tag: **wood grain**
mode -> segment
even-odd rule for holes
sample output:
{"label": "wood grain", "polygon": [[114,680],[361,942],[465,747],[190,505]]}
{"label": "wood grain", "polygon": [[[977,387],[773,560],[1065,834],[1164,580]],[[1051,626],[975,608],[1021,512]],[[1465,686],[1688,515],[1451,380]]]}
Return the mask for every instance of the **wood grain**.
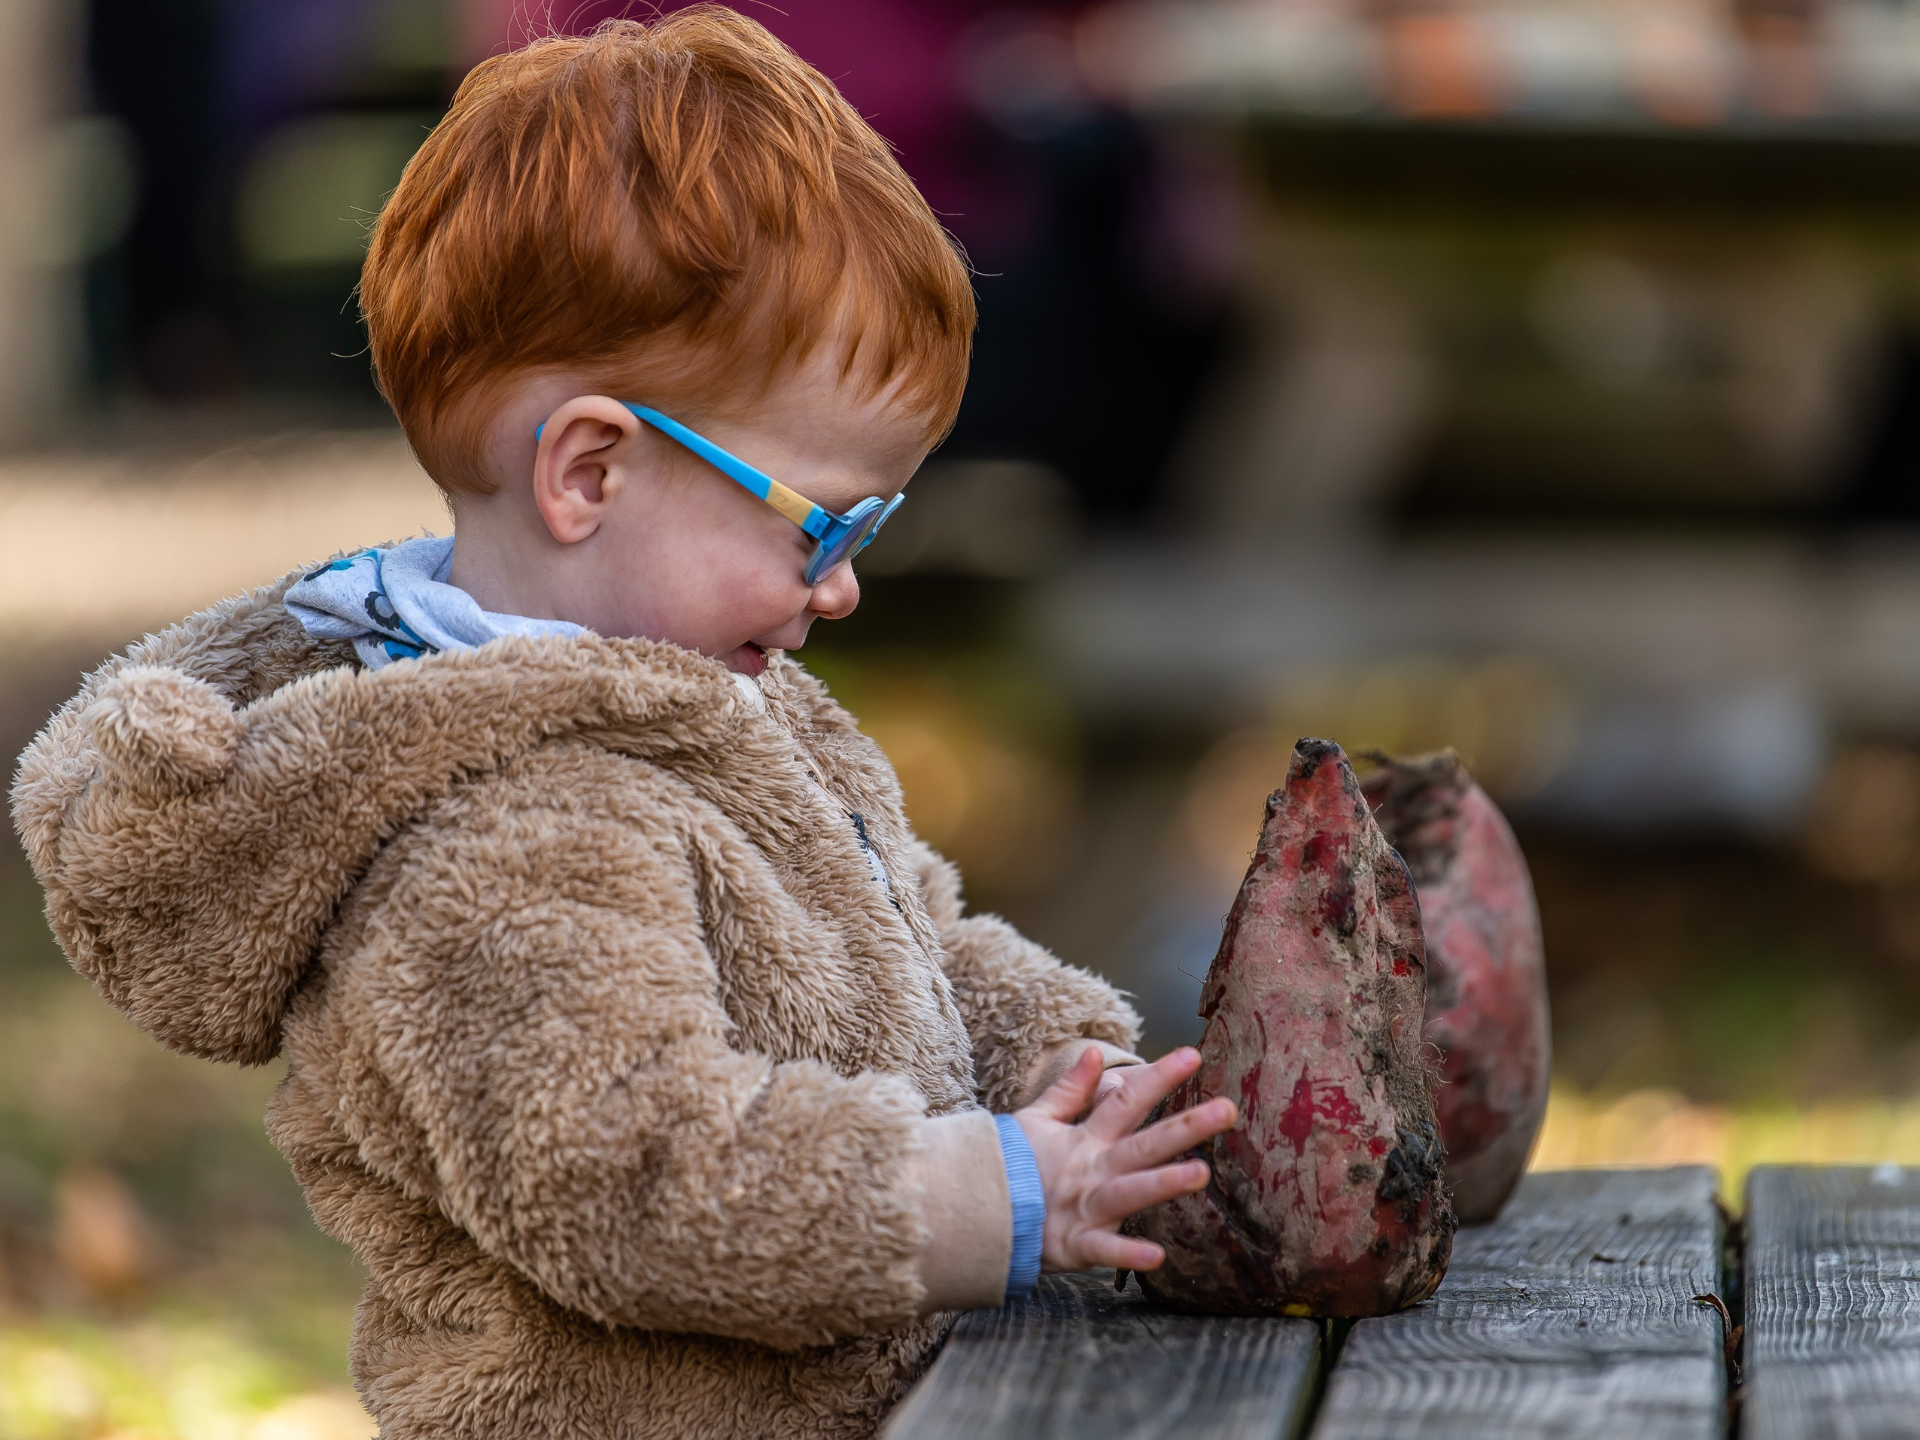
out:
{"label": "wood grain", "polygon": [[1920,1169],[1889,1166],[1871,1168],[1760,1167],[1748,1180],[1746,1272],[1746,1385],[1742,1432],[1756,1440],[1811,1440],[1828,1437],[1862,1440],[1920,1434]]}
{"label": "wood grain", "polygon": [[1174,1440],[1180,1436],[1211,1440],[1287,1440],[1299,1432],[1318,1372],[1320,1328],[1312,1321],[1179,1316],[1157,1310],[1132,1282],[1124,1295],[1114,1293],[1112,1271],[1043,1277],[1034,1295],[997,1311],[974,1312],[960,1319],[937,1362],[901,1406],[884,1431],[885,1440],[1080,1440]]}
{"label": "wood grain", "polygon": [[1449,1273],[1434,1298],[1399,1315],[1356,1322],[1339,1357],[1312,1433],[1314,1440],[1432,1437],[1484,1440],[1540,1436],[1654,1440],[1715,1440],[1725,1434],[1726,1377],[1720,1318],[1690,1297],[1720,1290],[1720,1223],[1713,1203],[1714,1175],[1705,1168],[1665,1170],[1537,1172],[1526,1177],[1496,1223],[1459,1231]]}

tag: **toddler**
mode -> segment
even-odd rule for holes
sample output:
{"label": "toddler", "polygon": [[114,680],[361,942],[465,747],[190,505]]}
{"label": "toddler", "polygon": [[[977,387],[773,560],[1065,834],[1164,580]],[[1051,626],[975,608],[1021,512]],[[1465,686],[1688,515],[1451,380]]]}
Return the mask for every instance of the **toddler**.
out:
{"label": "toddler", "polygon": [[355,1249],[368,1273],[350,1355],[357,1386],[386,1438],[868,1436],[936,1349],[955,1310],[1003,1304],[1048,1269],[1155,1266],[1158,1247],[1116,1232],[1126,1215],[1207,1183],[1205,1164],[1177,1158],[1233,1122],[1223,1099],[1142,1128],[1151,1108],[1197,1066],[1191,1050],[1140,1064],[1136,1017],[1112,989],[961,903],[958,875],[912,835],[887,761],[789,653],[860,597],[852,563],[958,408],[974,315],[966,269],[883,143],[820,77],[749,20],[710,8],[538,43],[476,68],[405,174],[375,230],[361,290],[378,378],[424,467],[450,498],[455,534],[362,551],[197,614],[106,664],[28,749],[14,788],[14,811],[66,953],[112,1003],[168,1045],[219,1061],[288,1063],[267,1120],[324,1229]]}

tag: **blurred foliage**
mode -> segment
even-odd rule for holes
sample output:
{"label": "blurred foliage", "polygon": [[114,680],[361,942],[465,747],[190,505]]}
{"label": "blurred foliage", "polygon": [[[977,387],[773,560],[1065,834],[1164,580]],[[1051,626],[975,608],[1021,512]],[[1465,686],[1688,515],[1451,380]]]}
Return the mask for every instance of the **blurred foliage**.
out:
{"label": "blurred foliage", "polygon": [[1786,847],[1736,847],[1721,842],[1602,844],[1569,836],[1522,832],[1542,912],[1555,1023],[1556,1071],[1579,1090],[1611,1096],[1650,1086],[1675,1089],[1698,1101],[1734,1106],[1801,1107],[1920,1093],[1920,966],[1904,958],[1888,936],[1874,890],[1821,873]]}
{"label": "blurred foliage", "polygon": [[0,1434],[11,1440],[93,1440],[344,1440],[372,1433],[346,1388],[345,1347],[360,1279],[351,1255],[313,1229],[296,1184],[263,1133],[262,1113],[280,1067],[248,1071],[175,1056],[130,1027],[66,966],[46,930],[37,889],[11,846],[0,852]]}
{"label": "blurred foliage", "polygon": [[348,1390],[303,1390],[300,1376],[277,1356],[240,1340],[230,1327],[161,1314],[130,1324],[110,1325],[65,1318],[35,1324],[0,1327],[0,1432],[13,1440],[309,1440],[369,1440],[375,1428]]}
{"label": "blurred foliage", "polygon": [[1617,1096],[1592,1096],[1562,1085],[1551,1094],[1545,1125],[1530,1164],[1536,1170],[1600,1166],[1703,1164],[1718,1169],[1721,1193],[1734,1211],[1741,1207],[1747,1171],[1758,1164],[1908,1165],[1920,1165],[1920,1101],[1861,1100],[1812,1106],[1702,1105],[1670,1089],[1641,1089]]}

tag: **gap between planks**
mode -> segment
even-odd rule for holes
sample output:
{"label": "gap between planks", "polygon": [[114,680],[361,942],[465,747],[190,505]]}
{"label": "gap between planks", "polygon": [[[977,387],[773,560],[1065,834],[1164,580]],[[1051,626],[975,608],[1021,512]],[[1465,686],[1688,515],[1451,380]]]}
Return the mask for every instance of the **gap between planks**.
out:
{"label": "gap between planks", "polygon": [[1434,1299],[1401,1315],[1357,1322],[1348,1335],[1316,1413],[1322,1332],[1313,1322],[1171,1315],[1154,1309],[1135,1286],[1116,1296],[1108,1274],[1045,1277],[1035,1296],[1000,1310],[962,1317],[940,1358],[891,1419],[886,1440],[1004,1437],[1008,1440],[1173,1440],[1189,1436],[1221,1440],[1290,1440],[1310,1424],[1313,1440],[1428,1437],[1635,1436],[1635,1440],[1720,1440],[1727,1422],[1720,1319],[1691,1297],[1720,1290],[1721,1229],[1711,1170],[1691,1167],[1665,1171],[1580,1171],[1529,1175],[1497,1223],[1460,1232],[1447,1279]]}
{"label": "gap between planks", "polygon": [[1721,1228],[1711,1169],[1688,1167],[1668,1170],[1535,1172],[1526,1177],[1496,1223],[1459,1231],[1447,1276],[1433,1299],[1398,1315],[1358,1321],[1347,1338],[1312,1430],[1313,1440],[1504,1440],[1508,1437],[1633,1437],[1637,1440],[1719,1440],[1726,1432],[1726,1377],[1721,1319],[1692,1298],[1721,1290]]}

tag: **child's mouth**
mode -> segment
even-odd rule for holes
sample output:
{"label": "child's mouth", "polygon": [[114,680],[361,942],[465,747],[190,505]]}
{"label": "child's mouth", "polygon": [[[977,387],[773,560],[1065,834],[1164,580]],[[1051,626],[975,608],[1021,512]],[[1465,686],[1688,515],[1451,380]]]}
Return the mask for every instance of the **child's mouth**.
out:
{"label": "child's mouth", "polygon": [[767,662],[766,649],[758,643],[749,641],[736,648],[727,658],[728,669],[753,677],[758,677],[765,669]]}

